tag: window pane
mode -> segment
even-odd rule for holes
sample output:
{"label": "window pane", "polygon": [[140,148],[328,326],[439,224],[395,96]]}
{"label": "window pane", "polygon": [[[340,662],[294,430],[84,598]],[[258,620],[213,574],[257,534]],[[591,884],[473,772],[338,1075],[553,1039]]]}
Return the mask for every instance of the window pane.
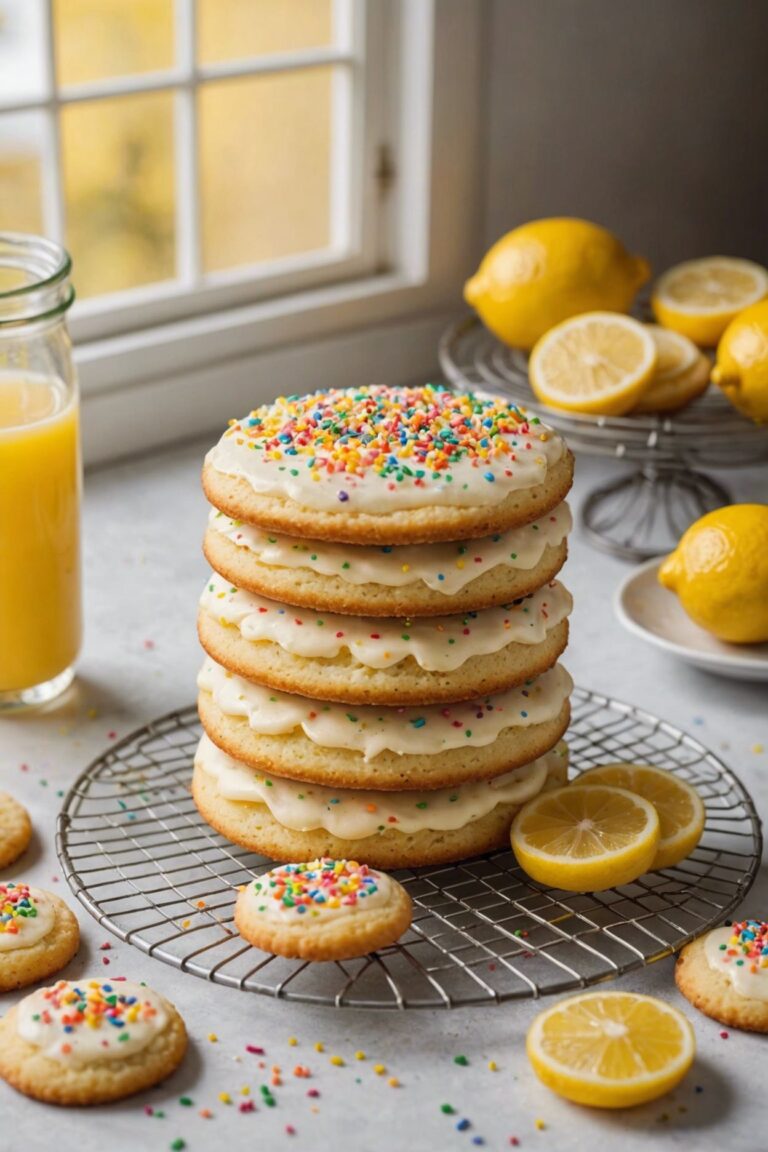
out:
{"label": "window pane", "polygon": [[55,0],[55,40],[58,80],[63,86],[118,76],[170,68],[174,62],[174,21],[173,0]]}
{"label": "window pane", "polygon": [[332,68],[321,68],[205,85],[200,93],[200,152],[203,267],[208,271],[271,259],[328,246],[330,238],[330,168]]}
{"label": "window pane", "polygon": [[331,45],[333,36],[332,0],[197,0],[199,59],[204,64],[253,56]]}
{"label": "window pane", "polygon": [[68,246],[75,262],[74,278],[79,297],[120,290],[175,276],[173,96],[168,92],[73,104],[62,109],[62,146]]}
{"label": "window pane", "polygon": [[0,0],[0,102],[16,101],[38,97],[44,94],[46,72],[43,33],[43,0]]}
{"label": "window pane", "polygon": [[36,113],[0,116],[0,230],[28,232],[40,234],[44,231],[42,208],[42,165],[43,117]]}

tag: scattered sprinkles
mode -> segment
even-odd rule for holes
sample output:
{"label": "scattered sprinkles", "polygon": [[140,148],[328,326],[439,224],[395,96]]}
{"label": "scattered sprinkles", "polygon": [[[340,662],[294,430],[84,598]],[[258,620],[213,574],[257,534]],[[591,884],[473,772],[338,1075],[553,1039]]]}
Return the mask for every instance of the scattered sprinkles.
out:
{"label": "scattered sprinkles", "polygon": [[[740,966],[747,966],[752,973],[756,973],[763,968],[768,968],[768,922],[749,919],[731,924],[731,935],[727,943],[719,946],[725,954],[722,958],[724,963],[734,963]],[[721,1033],[724,1039],[726,1034]]]}
{"label": "scattered sprinkles", "polygon": [[0,883],[0,934],[15,936],[19,934],[26,920],[36,918],[38,914],[38,907],[27,884]]}

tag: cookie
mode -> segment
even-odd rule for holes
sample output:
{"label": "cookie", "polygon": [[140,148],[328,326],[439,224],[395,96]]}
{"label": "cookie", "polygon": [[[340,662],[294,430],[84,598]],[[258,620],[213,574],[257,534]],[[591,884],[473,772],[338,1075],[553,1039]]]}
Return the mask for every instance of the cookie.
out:
{"label": "cookie", "polygon": [[541,756],[559,740],[569,724],[569,695],[573,687],[570,676],[559,664],[529,684],[487,699],[454,704],[396,708],[332,704],[258,686],[229,672],[208,658],[200,673],[198,707],[203,726],[213,742],[233,757],[257,769],[288,778],[347,787],[392,790],[447,787],[471,779],[487,779]]}
{"label": "cookie", "polygon": [[563,586],[556,582],[511,605],[455,616],[391,620],[352,617],[301,609],[235,588],[218,575],[212,575],[201,596],[197,630],[205,652],[228,670],[264,686],[319,699],[352,703],[399,705],[450,702],[503,692],[551,668],[566,646],[572,598]]}
{"label": "cookie", "polygon": [[573,523],[566,502],[533,523],[477,540],[409,546],[356,546],[304,540],[269,532],[231,518],[214,509],[210,514],[203,550],[212,568],[235,586],[293,604],[344,614],[396,617],[427,616],[477,610],[509,603],[552,581],[567,559],[567,537]]}
{"label": "cookie", "polygon": [[79,923],[63,899],[23,883],[0,883],[0,993],[24,987],[50,977],[68,964],[77,952],[79,945]]}
{"label": "cookie", "polygon": [[411,924],[412,902],[402,885],[387,875],[354,861],[323,858],[305,863],[287,863],[257,877],[241,890],[235,907],[235,924],[240,935],[257,948],[286,957],[315,961],[352,959],[395,943]]}
{"label": "cookie", "polygon": [[60,981],[51,987],[35,991],[10,1010],[0,1022],[0,1076],[19,1091],[38,1100],[59,1105],[93,1105],[121,1099],[159,1083],[178,1067],[187,1047],[185,1024],[172,1004],[147,987],[125,981],[85,980],[78,982]]}
{"label": "cookie", "polygon": [[206,457],[202,483],[209,502],[229,516],[269,530],[299,537],[354,544],[408,544],[482,537],[530,523],[556,507],[566,496],[572,484],[573,459],[560,436],[504,399],[477,393],[457,393],[445,387],[428,385],[419,388],[376,386],[319,392],[303,397],[282,397],[233,423]]}
{"label": "cookie", "polygon": [[32,826],[26,809],[7,793],[0,791],[0,868],[8,867],[16,861],[26,850],[30,842],[32,834]]}
{"label": "cookie", "polygon": [[567,779],[567,749],[561,744],[545,756],[494,781],[469,783],[456,789],[401,793],[334,789],[313,785],[299,785],[286,780],[259,774],[222,753],[203,737],[195,762],[191,793],[205,821],[232,842],[276,860],[299,861],[325,856],[360,860],[375,868],[394,869],[445,863],[508,846],[511,822],[522,805],[544,788],[561,786]]}
{"label": "cookie", "polygon": [[768,1032],[768,922],[747,920],[714,930],[686,945],[679,955],[675,970],[675,981],[682,994],[701,1012],[727,1026],[755,1032]]}

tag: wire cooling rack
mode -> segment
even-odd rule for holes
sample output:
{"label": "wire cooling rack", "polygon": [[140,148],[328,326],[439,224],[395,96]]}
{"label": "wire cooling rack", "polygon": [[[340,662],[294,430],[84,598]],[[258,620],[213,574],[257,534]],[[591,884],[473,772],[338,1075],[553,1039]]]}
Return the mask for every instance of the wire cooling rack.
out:
{"label": "wire cooling rack", "polygon": [[247,945],[233,930],[233,910],[238,886],[271,863],[229,843],[209,828],[198,814],[189,792],[193,755],[201,730],[193,706],[159,719],[115,745],[87,768],[67,795],[58,821],[57,846],[64,873],[78,899],[106,929],[161,961],[217,983],[291,1000],[364,1008],[446,1007],[507,1001],[586,987],[660,959],[728,916],[750,889],[761,857],[761,828],[752,800],[735,774],[694,738],[643,711],[591,692],[576,688],[568,740],[572,767],[578,772],[602,762],[630,760],[669,768],[700,790],[707,816],[704,836],[692,855],[676,867],[647,875],[632,884],[594,894],[577,895],[540,887],[520,870],[510,850],[459,863],[397,872],[415,903],[413,926],[397,945],[352,962],[313,964],[273,957]]}

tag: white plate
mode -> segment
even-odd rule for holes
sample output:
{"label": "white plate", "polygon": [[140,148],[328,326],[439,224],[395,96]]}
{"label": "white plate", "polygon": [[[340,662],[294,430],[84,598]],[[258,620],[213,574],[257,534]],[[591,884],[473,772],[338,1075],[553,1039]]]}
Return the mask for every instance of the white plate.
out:
{"label": "white plate", "polygon": [[630,573],[620,586],[614,600],[615,613],[626,628],[649,642],[699,668],[731,678],[768,682],[768,644],[750,645],[734,645],[720,641],[691,621],[682,608],[676,595],[664,588],[658,581],[657,574],[661,561],[657,558],[648,561]]}

